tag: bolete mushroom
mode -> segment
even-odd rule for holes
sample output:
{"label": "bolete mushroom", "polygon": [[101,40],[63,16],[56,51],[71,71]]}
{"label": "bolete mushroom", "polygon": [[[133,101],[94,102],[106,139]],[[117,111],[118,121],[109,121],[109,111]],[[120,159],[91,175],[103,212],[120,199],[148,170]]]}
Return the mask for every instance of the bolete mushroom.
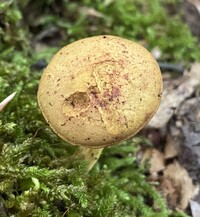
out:
{"label": "bolete mushroom", "polygon": [[64,140],[72,144],[80,146],[80,151],[89,164],[88,170],[90,170],[98,158],[103,148],[115,144],[132,136],[138,132],[152,117],[155,113],[159,105],[162,92],[162,78],[158,64],[149,52],[142,46],[132,41],[119,37],[107,35],[86,38],[72,43],[64,47],[56,53],[44,71],[39,85],[38,96],[39,105],[45,118],[55,132]]}

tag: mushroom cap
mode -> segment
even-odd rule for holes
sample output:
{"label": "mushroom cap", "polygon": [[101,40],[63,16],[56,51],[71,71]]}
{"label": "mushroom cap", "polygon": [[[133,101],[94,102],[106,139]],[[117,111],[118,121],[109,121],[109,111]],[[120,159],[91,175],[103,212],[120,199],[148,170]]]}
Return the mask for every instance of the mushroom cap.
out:
{"label": "mushroom cap", "polygon": [[105,35],[91,37],[76,41],[64,47],[56,53],[44,71],[39,85],[38,96],[39,105],[45,118],[55,132],[63,139],[69,143],[93,148],[98,148],[103,147],[117,143],[130,137],[137,133],[140,129],[144,127],[155,113],[159,105],[162,91],[162,76],[158,64],[149,52],[142,46],[132,41],[115,36]]}

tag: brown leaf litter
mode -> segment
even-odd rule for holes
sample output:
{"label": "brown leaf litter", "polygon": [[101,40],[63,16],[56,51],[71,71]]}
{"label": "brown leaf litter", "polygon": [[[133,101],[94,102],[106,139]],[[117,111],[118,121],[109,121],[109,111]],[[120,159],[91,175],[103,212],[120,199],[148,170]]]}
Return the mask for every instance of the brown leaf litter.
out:
{"label": "brown leaf litter", "polygon": [[199,189],[200,181],[200,90],[200,63],[194,63],[191,67],[189,71],[185,71],[183,76],[175,79],[170,78],[164,75],[168,79],[164,79],[164,92],[160,107],[157,113],[147,126],[146,131],[148,132],[148,136],[155,145],[155,148],[149,148],[144,151],[141,163],[145,162],[147,159],[150,164],[149,175],[149,181],[157,182],[158,184],[157,188],[162,194],[166,200],[170,209],[175,209],[186,210],[189,206],[193,217],[198,217],[200,212],[200,193]]}

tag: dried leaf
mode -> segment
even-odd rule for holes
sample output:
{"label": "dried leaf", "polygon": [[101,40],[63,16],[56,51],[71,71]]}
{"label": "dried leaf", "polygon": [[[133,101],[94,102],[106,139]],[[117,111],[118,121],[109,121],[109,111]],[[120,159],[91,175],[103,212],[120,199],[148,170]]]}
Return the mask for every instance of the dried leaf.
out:
{"label": "dried leaf", "polygon": [[177,117],[181,123],[181,124],[178,125],[181,130],[184,138],[182,144],[182,151],[179,155],[179,159],[182,164],[189,172],[194,180],[198,181],[200,178],[200,97],[195,97],[197,98],[192,98],[187,100],[182,104],[177,112]]}
{"label": "dried leaf", "polygon": [[150,161],[151,166],[150,169],[150,173],[153,174],[154,174],[164,169],[165,168],[164,161],[164,157],[162,153],[155,149],[153,149],[152,154]]}
{"label": "dried leaf", "polygon": [[190,203],[190,208],[192,213],[192,217],[199,217],[200,213],[200,204],[198,202],[191,200]]}
{"label": "dried leaf", "polygon": [[168,136],[167,134],[167,139],[164,150],[164,158],[167,159],[173,158],[177,156],[180,151],[180,144],[181,146],[180,142],[181,142],[179,138],[177,137],[175,137],[170,134]]}
{"label": "dried leaf", "polygon": [[150,164],[150,171],[149,169],[150,174],[155,176],[158,172],[163,170],[165,167],[164,162],[164,158],[163,154],[159,151],[155,149],[147,149],[144,153],[141,163],[145,162],[145,161],[149,160]]}
{"label": "dried leaf", "polygon": [[177,208],[181,210],[185,210],[186,209],[188,205],[190,200],[198,193],[199,187],[194,185],[192,182],[192,180],[189,176],[187,172],[178,162],[174,162],[173,164],[168,165],[164,171],[164,175],[161,180],[161,185],[160,187],[164,197],[165,197],[167,201],[170,208],[173,209]]}
{"label": "dried leaf", "polygon": [[196,87],[200,85],[200,78],[199,74],[200,68],[200,63],[194,63],[192,66],[190,71],[185,73],[184,77],[184,81],[178,85],[179,86],[174,89],[170,90],[165,89],[163,93],[163,95],[160,106],[156,114],[151,120],[148,125],[148,127],[159,128],[164,128],[172,116],[183,101],[194,93]]}
{"label": "dried leaf", "polygon": [[80,12],[88,16],[100,18],[104,17],[103,16],[103,14],[95,9],[91,7],[81,7],[80,10]]}
{"label": "dried leaf", "polygon": [[200,36],[200,0],[187,0],[183,3],[185,14],[185,19],[189,26],[191,30],[194,35]]}

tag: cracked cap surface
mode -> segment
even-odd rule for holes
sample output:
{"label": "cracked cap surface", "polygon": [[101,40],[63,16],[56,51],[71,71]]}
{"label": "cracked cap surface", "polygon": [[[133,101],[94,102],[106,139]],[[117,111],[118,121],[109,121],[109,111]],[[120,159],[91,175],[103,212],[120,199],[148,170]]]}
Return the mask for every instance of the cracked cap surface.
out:
{"label": "cracked cap surface", "polygon": [[39,105],[45,118],[55,132],[64,140],[74,144],[95,148],[103,147],[117,143],[130,137],[138,132],[152,117],[155,113],[159,105],[162,92],[162,79],[159,67],[157,63],[149,52],[140,45],[129,40],[114,36],[105,35],[86,38],[72,43],[64,47],[56,53],[44,71],[39,85],[38,96]]}

